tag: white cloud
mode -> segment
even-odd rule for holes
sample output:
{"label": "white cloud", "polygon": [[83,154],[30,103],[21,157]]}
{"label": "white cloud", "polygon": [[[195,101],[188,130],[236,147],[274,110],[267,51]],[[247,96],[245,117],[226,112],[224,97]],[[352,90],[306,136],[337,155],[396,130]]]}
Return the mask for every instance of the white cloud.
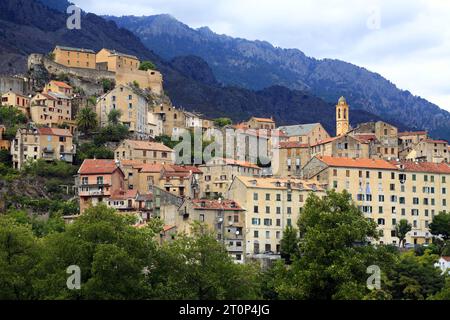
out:
{"label": "white cloud", "polygon": [[[450,20],[448,16],[450,2],[445,0],[301,0],[183,0],[137,0],[126,2],[119,0],[72,0],[85,10],[99,14],[126,15],[144,15],[168,13],[192,27],[209,26],[214,32],[255,40],[266,40],[278,46],[289,48],[297,48],[309,55],[318,58],[338,58],[362,66],[379,73],[393,82],[400,88],[406,89],[431,101],[450,111],[450,30]],[[378,13],[380,20],[376,20]]]}

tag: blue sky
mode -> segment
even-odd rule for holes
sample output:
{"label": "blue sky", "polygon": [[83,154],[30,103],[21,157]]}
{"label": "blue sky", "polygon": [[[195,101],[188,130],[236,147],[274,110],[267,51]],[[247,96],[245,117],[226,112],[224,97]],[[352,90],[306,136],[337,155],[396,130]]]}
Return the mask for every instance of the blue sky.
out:
{"label": "blue sky", "polygon": [[192,27],[207,26],[218,33],[255,40],[266,40],[277,46],[288,48],[298,48],[308,55],[318,58],[334,58],[347,61],[381,74],[401,88],[423,97],[445,109],[450,111],[450,1],[444,0],[279,0],[137,0],[130,1],[115,0],[71,0],[85,10],[99,14],[126,15],[147,15],[167,13]]}

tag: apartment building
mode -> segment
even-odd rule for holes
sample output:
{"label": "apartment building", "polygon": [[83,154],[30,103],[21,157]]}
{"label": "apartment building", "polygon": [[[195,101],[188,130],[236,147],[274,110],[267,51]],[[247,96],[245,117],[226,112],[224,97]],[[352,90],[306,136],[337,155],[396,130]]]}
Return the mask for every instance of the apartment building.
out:
{"label": "apartment building", "polygon": [[151,138],[155,138],[163,135],[164,130],[163,127],[163,122],[159,114],[156,114],[149,110],[147,119],[148,121],[148,126],[149,134]]}
{"label": "apartment building", "polygon": [[367,217],[377,222],[382,235],[379,242],[386,244],[400,244],[395,232],[395,226],[400,220],[405,219],[411,223],[413,230],[407,235],[407,242],[414,244],[431,243],[431,235],[428,228],[435,214],[447,210],[450,199],[449,193],[450,167],[446,164],[436,164],[423,162],[395,161],[390,162],[379,159],[358,159],[327,157],[315,157],[303,168],[304,178],[316,180],[318,183],[327,185],[329,189],[334,189],[339,192],[344,190],[348,191],[359,208]]}
{"label": "apartment building", "polygon": [[122,53],[117,51],[103,48],[105,49],[100,50],[96,55],[96,63],[100,64],[105,62],[108,71],[116,72],[120,72],[122,70],[126,70],[131,72],[139,70],[140,63],[139,59],[135,56]]}
{"label": "apartment building", "polygon": [[119,122],[128,127],[130,132],[141,138],[146,138],[149,136],[148,119],[148,103],[147,98],[144,93],[139,89],[131,86],[121,85],[117,85],[114,89],[100,97],[97,101],[96,110],[100,126],[104,127],[108,125],[108,115],[113,110],[118,110],[121,114]]}
{"label": "apartment building", "polygon": [[[79,187],[78,191],[80,202],[80,212],[82,213],[90,206],[95,206],[101,203],[108,204],[112,196],[125,193],[124,173],[123,172],[114,160],[106,160],[86,159],[79,169],[77,178]],[[119,202],[126,200],[114,200]]]}
{"label": "apartment building", "polygon": [[276,128],[276,124],[273,118],[263,118],[253,117],[246,123],[249,130],[250,129],[260,129],[273,130]]}
{"label": "apartment building", "polygon": [[54,61],[59,64],[66,66],[66,67],[79,68],[96,69],[96,53],[92,50],[88,49],[76,48],[60,46],[56,46],[53,52],[54,56]]}
{"label": "apartment building", "polygon": [[244,263],[245,241],[244,233],[245,227],[245,211],[240,207],[238,203],[232,200],[224,200],[186,199],[178,210],[178,215],[174,222],[178,232],[187,234],[191,234],[192,223],[196,221],[203,223],[213,232],[217,235],[217,240],[223,243],[230,255],[236,263]]}
{"label": "apartment building", "polygon": [[399,143],[399,158],[402,159],[406,159],[406,157],[418,143],[429,138],[428,136],[428,132],[426,131],[416,131],[414,132],[400,132],[398,133]]}
{"label": "apartment building", "polygon": [[352,136],[348,134],[345,134],[340,136],[326,139],[317,143],[311,145],[310,151],[311,157],[318,156],[329,156],[351,158],[370,158],[370,145],[371,137],[359,135]]}
{"label": "apartment building", "polygon": [[312,124],[304,124],[289,126],[284,126],[277,128],[281,131],[286,135],[289,142],[297,142],[301,144],[316,144],[322,141],[330,138],[329,134],[320,123],[314,123]]}
{"label": "apartment building", "polygon": [[225,196],[234,178],[238,176],[258,177],[261,173],[261,168],[251,163],[237,160],[216,157],[207,162],[205,165],[201,165],[199,168],[203,173],[200,184],[201,195],[207,198],[217,198]]}
{"label": "apartment building", "polygon": [[31,119],[35,124],[51,127],[56,127],[72,120],[72,107],[71,98],[59,92],[49,92],[45,93],[39,93],[31,99],[31,105],[30,109]]}
{"label": "apartment building", "polygon": [[31,160],[43,159],[49,161],[61,160],[72,164],[76,151],[73,142],[73,137],[70,131],[66,129],[52,128],[44,127],[42,128],[29,128],[19,129],[16,134],[16,136],[12,143],[11,152],[14,168],[21,169],[27,161]]}
{"label": "apartment building", "polygon": [[443,140],[438,140],[426,139],[418,142],[417,144],[410,147],[410,151],[405,157],[407,160],[427,162],[440,163],[444,162],[446,163],[450,163],[450,155],[448,146],[449,146],[448,142]]}
{"label": "apartment building", "polygon": [[30,114],[30,98],[24,95],[10,91],[1,95],[1,105],[8,106],[12,106],[18,108],[21,112],[27,116],[31,115]]}
{"label": "apartment building", "polygon": [[291,176],[301,176],[301,168],[311,159],[310,152],[310,146],[300,142],[291,141],[287,142],[280,142],[279,148],[278,157],[273,157],[272,162],[272,172],[274,176],[286,177]]}
{"label": "apartment building", "polygon": [[171,149],[160,143],[147,141],[137,140],[123,140],[120,144],[114,151],[116,160],[135,160],[143,162],[145,164],[173,164],[175,161],[175,152]]}
{"label": "apartment building", "polygon": [[264,259],[279,258],[280,250],[280,242],[283,236],[284,231],[288,225],[296,226],[298,220],[302,209],[308,197],[312,192],[320,196],[325,196],[324,188],[317,182],[310,182],[297,179],[279,178],[259,178],[236,176],[229,189],[229,193],[228,197],[235,200],[246,211],[245,216],[245,259]]}

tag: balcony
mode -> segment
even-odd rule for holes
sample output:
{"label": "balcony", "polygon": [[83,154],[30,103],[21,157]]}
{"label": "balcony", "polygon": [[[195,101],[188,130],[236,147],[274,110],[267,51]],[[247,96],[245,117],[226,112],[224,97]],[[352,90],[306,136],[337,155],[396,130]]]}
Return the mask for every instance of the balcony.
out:
{"label": "balcony", "polygon": [[106,196],[110,195],[109,189],[109,187],[107,192],[106,188],[110,186],[104,185],[81,185],[79,188],[79,195],[82,196]]}

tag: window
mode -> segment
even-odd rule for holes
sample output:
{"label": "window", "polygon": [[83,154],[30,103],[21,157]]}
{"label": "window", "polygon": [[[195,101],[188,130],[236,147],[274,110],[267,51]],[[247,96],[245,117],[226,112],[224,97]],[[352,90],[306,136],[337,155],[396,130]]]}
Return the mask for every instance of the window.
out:
{"label": "window", "polygon": [[102,176],[98,177],[97,178],[97,185],[103,185],[104,184],[104,180]]}
{"label": "window", "polygon": [[266,194],[265,197],[266,201],[270,201],[270,197],[271,199],[270,194]]}
{"label": "window", "polygon": [[276,201],[281,201],[281,194],[277,194],[276,197]]}
{"label": "window", "polygon": [[204,222],[205,220],[205,215],[204,214],[200,214],[200,220],[199,218],[200,222]]}
{"label": "window", "polygon": [[252,221],[252,225],[260,225],[261,224],[261,220],[258,218],[253,218]]}
{"label": "window", "polygon": [[268,206],[266,206],[266,214],[270,214],[270,207]]}
{"label": "window", "polygon": [[254,206],[254,213],[259,213],[259,207],[258,206]]}
{"label": "window", "polygon": [[256,231],[255,229],[254,234],[254,238],[259,238],[259,231]]}
{"label": "window", "polygon": [[289,193],[287,195],[287,202],[292,202],[292,195],[293,194]]}
{"label": "window", "polygon": [[334,169],[333,172],[333,176],[336,177],[337,177],[337,169]]}
{"label": "window", "polygon": [[87,185],[88,183],[88,177],[82,177],[82,185]]}
{"label": "window", "polygon": [[382,179],[383,175],[382,172],[378,172],[378,179]]}
{"label": "window", "polygon": [[270,231],[266,231],[266,239],[270,239]]}
{"label": "window", "polygon": [[254,193],[253,197],[254,201],[258,201],[258,194],[256,193]]}
{"label": "window", "polygon": [[264,225],[267,226],[272,226],[272,219],[264,219]]}

